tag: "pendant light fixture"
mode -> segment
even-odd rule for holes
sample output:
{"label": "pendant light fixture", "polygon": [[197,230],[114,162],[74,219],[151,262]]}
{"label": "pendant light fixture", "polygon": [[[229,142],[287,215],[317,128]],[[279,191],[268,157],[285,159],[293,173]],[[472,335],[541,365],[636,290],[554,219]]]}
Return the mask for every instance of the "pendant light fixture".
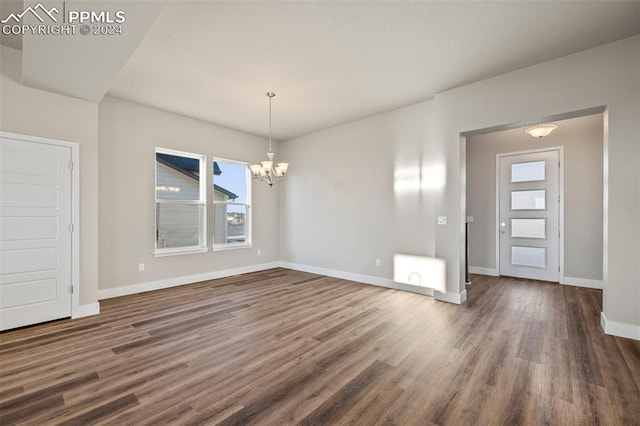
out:
{"label": "pendant light fixture", "polygon": [[550,134],[554,130],[559,126],[552,124],[540,124],[535,126],[527,128],[525,132],[533,137],[537,138],[541,138],[546,136]]}
{"label": "pendant light fixture", "polygon": [[269,149],[267,155],[268,160],[263,161],[259,164],[253,164],[249,166],[254,179],[259,179],[265,182],[271,187],[275,181],[284,177],[287,172],[289,164],[287,163],[278,163],[274,167],[274,154],[272,150],[272,139],[271,130],[272,126],[271,113],[271,106],[272,98],[275,97],[275,93],[271,92],[267,92],[266,95],[269,99]]}

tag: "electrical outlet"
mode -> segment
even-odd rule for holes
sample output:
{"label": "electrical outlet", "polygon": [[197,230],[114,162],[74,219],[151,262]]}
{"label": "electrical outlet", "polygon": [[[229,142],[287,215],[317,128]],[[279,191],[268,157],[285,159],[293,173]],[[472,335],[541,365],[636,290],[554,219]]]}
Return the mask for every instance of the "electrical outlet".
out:
{"label": "electrical outlet", "polygon": [[474,221],[474,217],[472,216],[467,216],[467,218],[466,222],[469,223],[473,223]]}
{"label": "electrical outlet", "polygon": [[144,263],[139,263],[138,267],[138,271],[141,272],[143,272],[145,270],[145,266]]}
{"label": "electrical outlet", "polygon": [[376,259],[375,262],[376,266],[379,267],[381,266],[381,261],[380,259]]}
{"label": "electrical outlet", "polygon": [[448,216],[438,216],[437,220],[437,224],[440,225],[447,225],[448,220],[447,217]]}
{"label": "electrical outlet", "polygon": [[262,254],[262,253],[261,249],[257,249],[257,256],[261,256]]}

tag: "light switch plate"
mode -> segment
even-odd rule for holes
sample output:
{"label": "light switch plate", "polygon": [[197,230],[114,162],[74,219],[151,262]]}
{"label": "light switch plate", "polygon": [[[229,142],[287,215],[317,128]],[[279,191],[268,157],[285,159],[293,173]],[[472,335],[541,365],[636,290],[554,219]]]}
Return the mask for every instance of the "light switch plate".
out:
{"label": "light switch plate", "polygon": [[438,225],[447,225],[447,216],[438,216],[437,221]]}

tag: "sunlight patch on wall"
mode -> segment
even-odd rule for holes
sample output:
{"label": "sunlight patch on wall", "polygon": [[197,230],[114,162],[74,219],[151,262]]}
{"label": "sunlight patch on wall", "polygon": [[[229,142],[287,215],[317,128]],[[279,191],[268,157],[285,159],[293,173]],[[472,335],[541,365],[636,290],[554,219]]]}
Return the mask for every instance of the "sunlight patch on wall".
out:
{"label": "sunlight patch on wall", "polygon": [[446,165],[439,163],[435,164],[426,164],[418,166],[404,167],[396,167],[394,174],[394,192],[395,196],[415,193],[418,194],[422,192],[444,188],[446,181]]}
{"label": "sunlight patch on wall", "polygon": [[434,190],[444,188],[446,183],[446,165],[443,163],[435,163],[433,164],[426,164],[422,166],[421,181],[421,188],[424,190]]}
{"label": "sunlight patch on wall", "polygon": [[410,193],[418,193],[421,189],[421,171],[419,167],[406,167],[396,169],[394,173],[394,192],[396,195]]}
{"label": "sunlight patch on wall", "polygon": [[441,292],[446,292],[446,264],[443,259],[421,256],[399,254],[395,254],[393,258],[393,278],[395,282],[422,287],[432,288]]}

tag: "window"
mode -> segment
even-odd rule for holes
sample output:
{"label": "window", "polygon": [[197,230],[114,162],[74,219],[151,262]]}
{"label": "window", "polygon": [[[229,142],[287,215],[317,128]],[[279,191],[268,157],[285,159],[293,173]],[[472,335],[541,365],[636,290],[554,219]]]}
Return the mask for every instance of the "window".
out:
{"label": "window", "polygon": [[546,239],[546,218],[511,218],[511,238],[525,238]]}
{"label": "window", "polygon": [[248,164],[225,159],[214,159],[213,166],[214,205],[213,212],[213,241],[215,250],[221,249],[247,246],[251,246],[251,177]]}
{"label": "window", "polygon": [[511,265],[542,268],[546,268],[546,248],[542,247],[533,247],[511,246]]}
{"label": "window", "polygon": [[511,183],[538,181],[545,181],[545,161],[534,161],[536,162],[513,163],[511,166]]}
{"label": "window", "polygon": [[542,190],[533,190],[511,191],[511,210],[546,210],[546,190]]}
{"label": "window", "polygon": [[203,156],[187,153],[162,149],[156,149],[156,185],[155,189],[156,209],[156,255],[196,252],[206,251],[206,229],[204,220],[206,208],[205,182],[206,164]]}

